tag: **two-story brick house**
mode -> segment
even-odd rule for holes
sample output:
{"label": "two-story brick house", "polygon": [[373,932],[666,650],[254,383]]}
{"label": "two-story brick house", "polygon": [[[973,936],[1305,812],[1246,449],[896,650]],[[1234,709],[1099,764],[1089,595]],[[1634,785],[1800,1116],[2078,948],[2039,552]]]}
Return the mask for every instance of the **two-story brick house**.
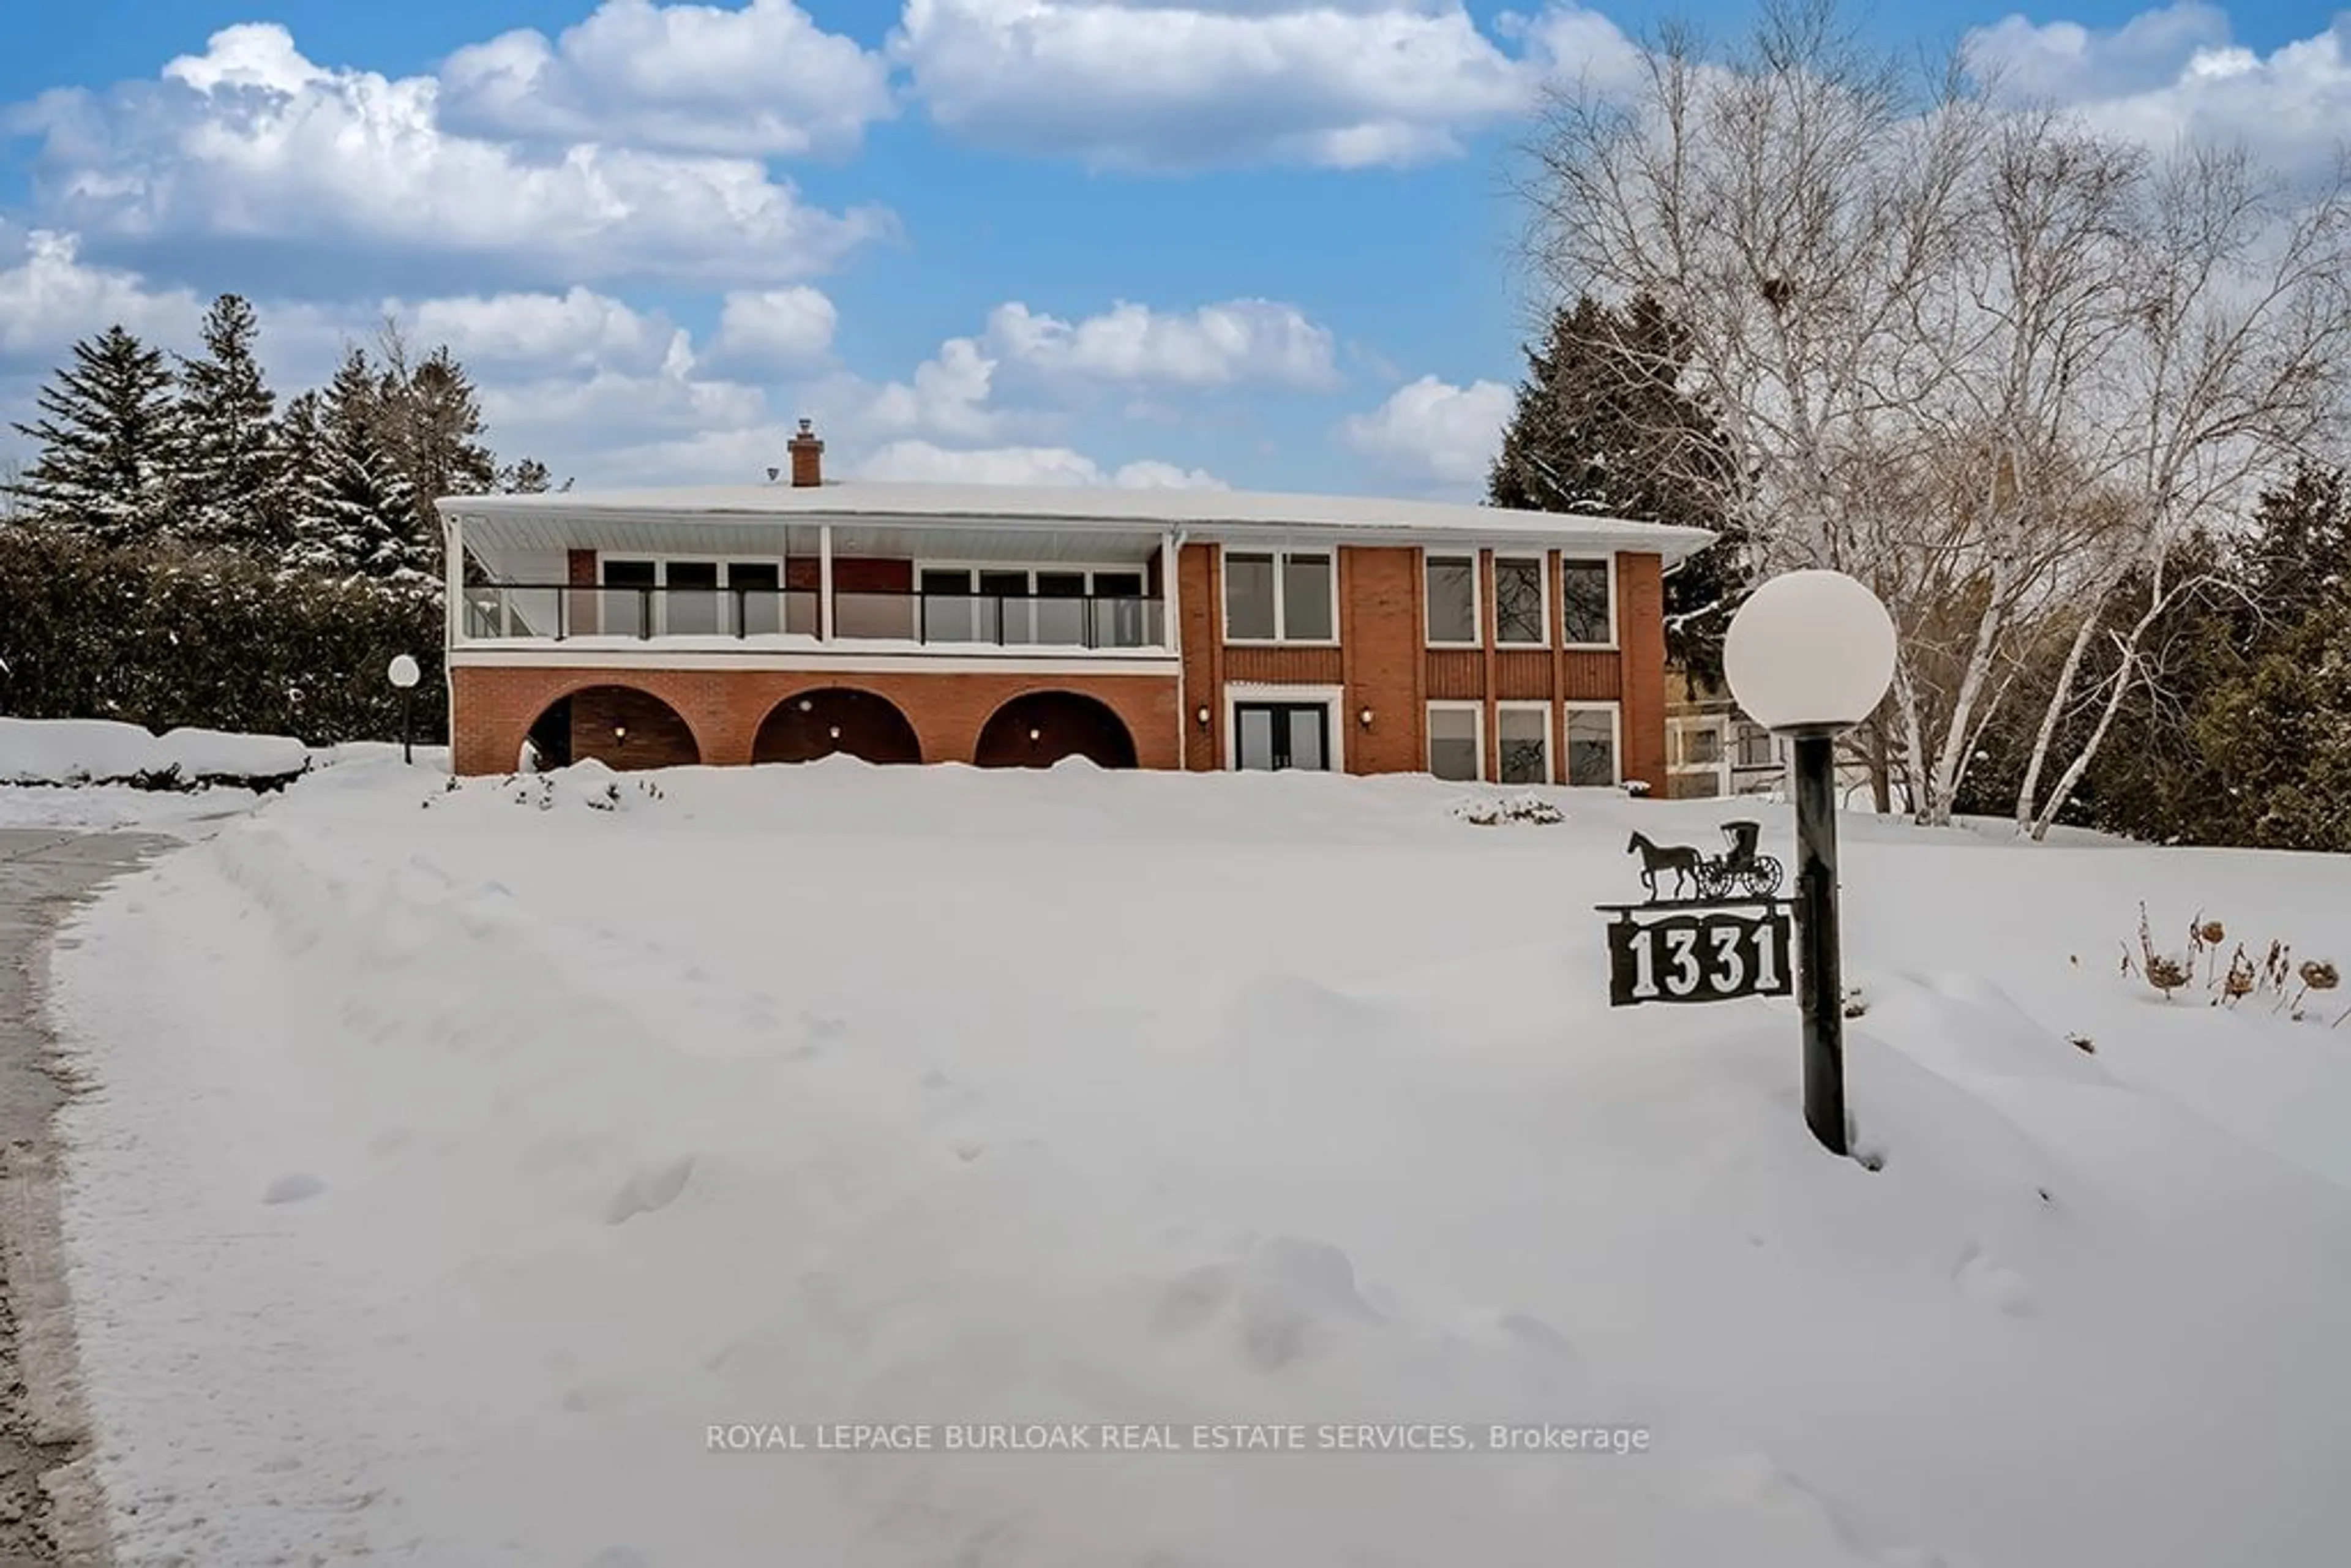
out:
{"label": "two-story brick house", "polygon": [[788,476],[765,486],[441,498],[451,602],[446,655],[455,768],[468,775],[594,757],[616,768],[804,760],[843,751],[874,761],[1034,766],[1081,754],[1102,765],[1196,769],[1302,768],[1523,782],[1667,785],[1662,570],[1708,541],[1698,529],[1426,502],[1209,491],[824,482],[820,443],[803,422]]}

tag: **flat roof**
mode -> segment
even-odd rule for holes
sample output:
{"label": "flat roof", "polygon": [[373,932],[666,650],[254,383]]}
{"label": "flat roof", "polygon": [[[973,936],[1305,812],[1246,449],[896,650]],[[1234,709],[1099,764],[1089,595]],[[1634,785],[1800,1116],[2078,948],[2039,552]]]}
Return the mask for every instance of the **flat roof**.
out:
{"label": "flat roof", "polygon": [[544,521],[564,517],[650,522],[671,518],[705,523],[851,520],[922,527],[979,521],[998,525],[1130,529],[1144,524],[1219,537],[1258,538],[1327,534],[1399,543],[1520,544],[1655,551],[1674,561],[1707,546],[1715,536],[1704,529],[1625,519],[1423,500],[1173,487],[1023,486],[950,483],[851,481],[810,486],[773,484],[442,497],[434,504],[444,515]]}

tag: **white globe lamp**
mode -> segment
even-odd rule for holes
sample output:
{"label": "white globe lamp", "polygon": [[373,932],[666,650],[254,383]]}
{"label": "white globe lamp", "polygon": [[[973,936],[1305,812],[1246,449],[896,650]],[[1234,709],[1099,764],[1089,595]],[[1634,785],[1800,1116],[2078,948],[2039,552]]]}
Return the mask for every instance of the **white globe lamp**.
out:
{"label": "white globe lamp", "polygon": [[1724,672],[1734,697],[1750,719],[1791,739],[1797,836],[1798,996],[1802,1025],[1804,1115],[1814,1136],[1835,1155],[1850,1153],[1843,1073],[1844,990],[1842,981],[1834,748],[1836,737],[1869,717],[1891,685],[1896,655],[1896,632],[1886,608],[1865,585],[1839,571],[1813,570],[1786,573],[1761,584],[1734,615],[1724,646]]}
{"label": "white globe lamp", "polygon": [[1863,583],[1841,572],[1811,569],[1771,578],[1755,591],[1735,614],[1725,641],[1724,668],[1733,696],[1749,717],[1770,730],[1792,735],[1813,730],[1839,733],[1868,718],[1889,688],[1896,661],[1896,629],[1884,605]]}
{"label": "white globe lamp", "polygon": [[413,657],[403,653],[395,656],[387,666],[387,677],[391,685],[401,692],[402,706],[402,745],[404,764],[413,764],[413,708],[414,690],[421,677],[421,668]]}

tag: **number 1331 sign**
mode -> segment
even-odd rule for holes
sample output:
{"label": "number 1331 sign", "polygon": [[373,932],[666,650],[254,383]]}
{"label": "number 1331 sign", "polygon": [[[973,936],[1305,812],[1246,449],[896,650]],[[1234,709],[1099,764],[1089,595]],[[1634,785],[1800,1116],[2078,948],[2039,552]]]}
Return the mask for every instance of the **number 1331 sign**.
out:
{"label": "number 1331 sign", "polygon": [[1616,906],[1617,917],[1607,925],[1613,1007],[1653,1002],[1701,1002],[1792,993],[1792,924],[1786,904],[1758,902],[1750,915],[1732,905],[1652,915],[1641,906]]}

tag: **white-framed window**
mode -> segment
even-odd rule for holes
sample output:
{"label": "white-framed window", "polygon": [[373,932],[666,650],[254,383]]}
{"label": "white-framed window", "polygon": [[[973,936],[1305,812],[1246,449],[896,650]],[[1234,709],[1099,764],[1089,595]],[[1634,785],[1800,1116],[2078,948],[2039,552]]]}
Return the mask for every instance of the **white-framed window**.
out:
{"label": "white-framed window", "polygon": [[1456,781],[1476,781],[1483,778],[1483,705],[1479,703],[1437,701],[1426,705],[1427,770],[1436,778]]}
{"label": "white-framed window", "polygon": [[1498,781],[1503,784],[1550,784],[1553,777],[1551,764],[1552,709],[1549,703],[1504,702],[1497,706]]}
{"label": "white-framed window", "polygon": [[1147,598],[1147,570],[1143,566],[1020,565],[923,561],[916,566],[917,634],[922,641],[1131,648],[1156,645],[1162,626],[1155,602]]}
{"label": "white-framed window", "polygon": [[1565,711],[1565,782],[1572,786],[1614,786],[1619,779],[1619,707],[1615,703],[1570,704]]}
{"label": "white-framed window", "polygon": [[1228,551],[1223,558],[1226,640],[1234,643],[1336,643],[1339,606],[1334,557],[1331,551]]}
{"label": "white-framed window", "polygon": [[798,623],[802,617],[788,615],[782,559],[656,555],[598,556],[599,630],[602,634],[625,636],[759,635],[810,629]]}
{"label": "white-framed window", "polygon": [[1550,646],[1549,573],[1543,558],[1498,556],[1494,562],[1495,593],[1495,641],[1505,646]]}
{"label": "white-framed window", "polygon": [[1742,768],[1759,768],[1774,766],[1779,761],[1771,733],[1768,730],[1749,721],[1741,720],[1736,724],[1736,766]]}
{"label": "white-framed window", "polygon": [[1614,576],[1613,558],[1563,558],[1561,563],[1559,597],[1563,645],[1573,648],[1607,648],[1616,644]]}
{"label": "white-framed window", "polygon": [[1425,598],[1425,641],[1430,646],[1479,646],[1481,642],[1479,606],[1478,560],[1475,555],[1448,556],[1431,554],[1424,558]]}

